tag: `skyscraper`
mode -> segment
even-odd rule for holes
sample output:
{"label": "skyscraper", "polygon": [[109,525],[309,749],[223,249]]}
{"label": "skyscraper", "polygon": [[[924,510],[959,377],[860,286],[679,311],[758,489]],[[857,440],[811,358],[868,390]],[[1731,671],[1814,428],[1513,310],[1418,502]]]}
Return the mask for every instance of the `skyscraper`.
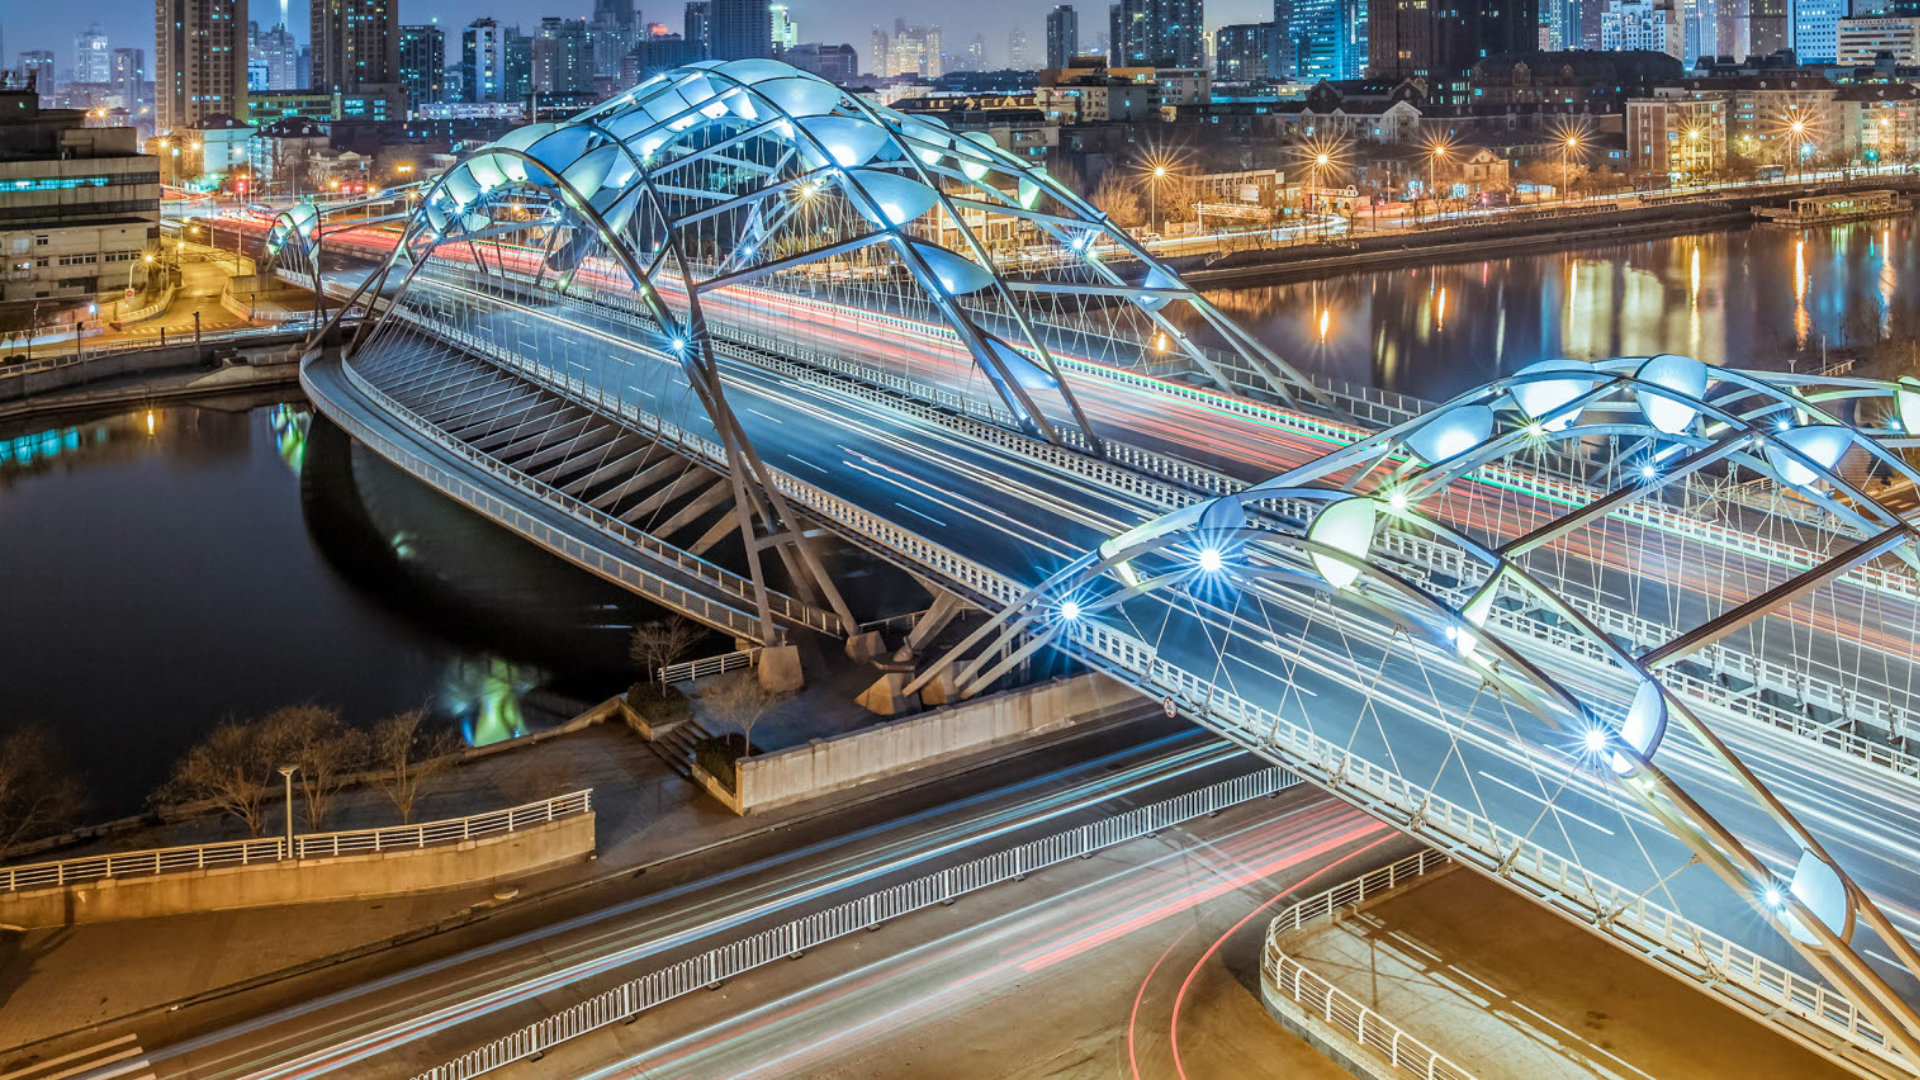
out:
{"label": "skyscraper", "polygon": [[1681,60],[1684,47],[1684,32],[1679,15],[1674,9],[1672,0],[1608,0],[1607,9],[1602,15],[1601,48],[1607,51],[1625,51],[1640,50],[1664,52]]}
{"label": "skyscraper", "polygon": [[399,41],[396,0],[311,0],[312,90],[356,94],[397,87],[399,83]]}
{"label": "skyscraper", "polygon": [[684,24],[683,36],[686,41],[699,43],[703,46],[709,45],[711,40],[711,27],[710,8],[708,0],[687,0],[683,16]]}
{"label": "skyscraper", "polygon": [[264,87],[269,90],[286,90],[300,88],[298,69],[298,48],[291,32],[283,23],[266,30],[257,30],[257,23],[249,23],[250,66],[264,66],[265,74]]}
{"label": "skyscraper", "polygon": [[776,56],[798,44],[798,36],[797,23],[792,19],[788,5],[784,3],[770,3],[772,47]]}
{"label": "skyscraper", "polygon": [[105,84],[111,81],[111,55],[107,37],[97,22],[91,24],[88,29],[76,35],[74,41],[73,80],[78,83]]}
{"label": "skyscraper", "polygon": [[1467,78],[1473,66],[1483,57],[1505,52],[1534,51],[1538,47],[1539,0],[1449,0],[1450,6],[1437,6],[1429,0],[1367,0],[1367,31],[1369,67],[1376,76],[1396,78],[1426,78],[1429,97],[1443,104],[1464,103],[1472,94]]}
{"label": "skyscraper", "polygon": [[1837,36],[1839,20],[1849,16],[1847,0],[1795,0],[1793,8],[1793,47],[1799,62],[1809,64],[1831,64],[1837,62]]}
{"label": "skyscraper", "polygon": [[[1293,0],[1285,25],[1293,45],[1291,62],[1297,78],[1309,81],[1321,79],[1350,79],[1359,77],[1367,67],[1369,42],[1366,0]],[[1281,21],[1276,3],[1276,24]]]}
{"label": "skyscraper", "polygon": [[1215,77],[1222,81],[1239,82],[1282,77],[1282,35],[1278,33],[1275,23],[1233,24],[1220,27],[1215,33]]}
{"label": "skyscraper", "polygon": [[708,0],[707,4],[710,17],[708,48],[710,58],[724,60],[771,57],[772,53],[772,18],[768,0]]}
{"label": "skyscraper", "polygon": [[1032,66],[1028,54],[1028,38],[1023,28],[1017,26],[1010,29],[1008,37],[1009,50],[1007,68],[1011,70],[1031,70]]}
{"label": "skyscraper", "polygon": [[399,80],[406,93],[410,107],[440,103],[446,100],[444,80],[446,50],[444,32],[435,24],[401,26],[399,38]]}
{"label": "skyscraper", "polygon": [[618,77],[622,60],[637,40],[635,13],[632,0],[595,0],[593,17],[590,28],[595,76]]}
{"label": "skyscraper", "polygon": [[542,19],[539,31],[533,42],[533,89],[537,94],[581,94],[592,92],[594,77],[590,34],[586,20],[549,16]]}
{"label": "skyscraper", "polygon": [[533,92],[534,40],[515,26],[506,28],[503,32],[503,69],[504,73],[503,100],[526,102]]}
{"label": "skyscraper", "polygon": [[160,133],[197,125],[214,116],[241,117],[246,114],[247,26],[247,0],[156,0],[156,53],[155,130]]}
{"label": "skyscraper", "polygon": [[911,75],[923,78],[935,78],[945,73],[942,52],[942,29],[937,26],[911,26],[903,19],[895,19],[892,37],[877,29],[872,32],[873,54],[871,62],[873,73],[879,76]]}
{"label": "skyscraper", "polygon": [[[1747,0],[1749,38],[1748,55],[1762,57],[1769,56],[1789,46],[1793,29],[1789,16],[1789,0]],[[1830,47],[1827,55],[1833,55]],[[1834,25],[1830,19],[1828,25]]]}
{"label": "skyscraper", "polygon": [[110,80],[122,100],[122,106],[136,112],[145,102],[147,77],[145,51],[138,48],[115,48],[112,53]]}
{"label": "skyscraper", "polygon": [[1062,69],[1067,67],[1079,49],[1078,19],[1074,8],[1067,4],[1059,4],[1046,17],[1047,65],[1048,69]]}
{"label": "skyscraper", "polygon": [[1206,61],[1203,0],[1122,0],[1110,9],[1111,62],[1116,66],[1203,67]]}
{"label": "skyscraper", "polygon": [[506,92],[505,34],[492,18],[480,18],[463,30],[461,60],[463,96],[469,102],[497,102],[510,99]]}
{"label": "skyscraper", "polygon": [[56,91],[54,53],[48,50],[30,50],[21,52],[19,69],[23,77],[27,79],[42,98],[53,95]]}

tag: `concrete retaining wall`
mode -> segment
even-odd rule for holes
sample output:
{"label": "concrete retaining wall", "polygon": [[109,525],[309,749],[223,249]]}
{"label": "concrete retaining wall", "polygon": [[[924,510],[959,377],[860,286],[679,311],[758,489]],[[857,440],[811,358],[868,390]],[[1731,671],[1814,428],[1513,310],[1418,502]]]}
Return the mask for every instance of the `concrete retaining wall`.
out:
{"label": "concrete retaining wall", "polygon": [[104,880],[85,884],[0,894],[0,926],[40,928],[251,907],[408,894],[521,877],[581,860],[594,852],[594,814],[586,813],[525,829],[460,843],[388,852]]}
{"label": "concrete retaining wall", "polygon": [[744,759],[738,763],[740,813],[763,809],[852,787],[867,781],[1052,730],[1138,702],[1140,695],[1103,675],[1089,674],[1002,693],[770,754]]}

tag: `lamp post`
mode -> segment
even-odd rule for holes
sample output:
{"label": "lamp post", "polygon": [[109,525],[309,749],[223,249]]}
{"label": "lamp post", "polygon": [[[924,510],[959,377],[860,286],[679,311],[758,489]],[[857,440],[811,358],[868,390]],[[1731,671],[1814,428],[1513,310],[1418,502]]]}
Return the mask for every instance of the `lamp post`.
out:
{"label": "lamp post", "polygon": [[1804,168],[1804,158],[1802,154],[1802,138],[1806,130],[1806,126],[1804,121],[1796,117],[1790,124],[1790,129],[1793,136],[1793,152],[1796,158],[1795,165],[1795,176],[1803,176]]}
{"label": "lamp post", "polygon": [[1322,151],[1315,156],[1311,173],[1312,190],[1309,194],[1311,211],[1319,211],[1319,190],[1321,186],[1321,170],[1330,163],[1330,155]]}
{"label": "lamp post", "polygon": [[1437,212],[1438,208],[1438,199],[1435,190],[1435,166],[1440,159],[1444,158],[1447,152],[1447,148],[1444,144],[1434,145],[1428,160],[1428,184],[1429,194],[1434,197]]}
{"label": "lamp post", "polygon": [[290,859],[294,857],[294,826],[292,812],[292,776],[299,769],[297,764],[286,764],[278,766],[278,771],[285,783],[285,826],[286,858]]}
{"label": "lamp post", "polygon": [[1150,187],[1150,232],[1158,234],[1157,215],[1157,193],[1160,182],[1168,174],[1165,165],[1155,165],[1152,171],[1152,183]]}
{"label": "lamp post", "polygon": [[1562,179],[1566,190],[1563,198],[1570,201],[1572,196],[1572,191],[1570,165],[1570,155],[1578,146],[1578,135],[1568,135],[1562,145],[1562,156],[1563,160]]}

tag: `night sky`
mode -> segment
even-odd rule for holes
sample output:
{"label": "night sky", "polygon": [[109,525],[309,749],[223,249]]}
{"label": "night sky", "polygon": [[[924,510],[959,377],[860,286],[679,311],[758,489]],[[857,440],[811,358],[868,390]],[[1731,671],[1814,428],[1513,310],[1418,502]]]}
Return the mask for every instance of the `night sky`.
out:
{"label": "night sky", "polygon": [[[1006,61],[1009,30],[1017,25],[1027,33],[1029,54],[1036,64],[1044,60],[1044,17],[1056,0],[978,0],[965,6],[965,20],[955,18],[955,6],[942,0],[788,0],[803,41],[853,44],[867,65],[869,32],[876,23],[889,28],[894,17],[943,26],[948,52],[958,51],[977,33],[984,38],[990,63],[1000,64]],[[0,32],[4,33],[4,58],[10,66],[21,50],[52,49],[62,70],[71,64],[72,36],[96,18],[108,33],[110,46],[147,48],[151,65],[153,9],[150,0],[86,0],[70,5],[6,1],[0,4]],[[402,22],[415,23],[437,18],[448,30],[450,53],[457,55],[458,29],[477,17],[490,16],[504,23],[531,27],[544,15],[591,16],[592,0],[520,0],[515,4],[490,0],[399,0]],[[1209,28],[1225,23],[1263,21],[1272,17],[1270,0],[1214,0],[1206,6]],[[665,23],[677,32],[682,24],[682,0],[637,0],[644,20]],[[1103,28],[1108,0],[1079,4],[1082,41],[1090,43]],[[290,0],[289,19],[298,40],[306,44],[307,0]],[[267,26],[278,19],[273,3],[253,0],[248,17]]]}

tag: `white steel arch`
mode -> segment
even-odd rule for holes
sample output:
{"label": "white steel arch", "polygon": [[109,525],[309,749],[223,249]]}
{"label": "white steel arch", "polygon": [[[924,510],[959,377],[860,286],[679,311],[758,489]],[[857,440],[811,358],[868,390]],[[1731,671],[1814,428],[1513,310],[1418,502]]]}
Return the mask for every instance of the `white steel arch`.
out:
{"label": "white steel arch", "polygon": [[[1920,383],[1757,374],[1666,355],[1595,362],[1546,361],[1464,394],[1413,420],[1233,493],[1192,504],[1125,531],[1062,570],[922,675],[971,694],[1045,644],[1074,648],[1117,635],[1135,648],[1093,647],[1105,665],[1159,687],[1183,680],[1194,689],[1181,705],[1207,716],[1213,696],[1270,708],[1275,726],[1300,727],[1320,744],[1375,745],[1360,755],[1431,794],[1467,802],[1529,844],[1537,838],[1588,871],[1689,915],[1713,906],[1685,882],[1688,867],[1705,866],[1809,968],[1860,1010],[1897,1069],[1911,1069],[1920,1035],[1909,977],[1920,957],[1880,900],[1857,882],[1819,805],[1789,806],[1732,745],[1741,732],[1682,669],[1705,649],[1723,649],[1905,710],[1920,692],[1920,649],[1913,646],[1920,533],[1909,520],[1920,474],[1905,457],[1920,441]],[[1327,688],[1344,677],[1372,723],[1335,721]],[[1601,618],[1609,607],[1643,627],[1636,636]],[[1285,696],[1296,684],[1319,696],[1290,712]],[[1486,791],[1495,783],[1526,797],[1500,806]],[[1809,747],[1804,769],[1821,771],[1823,759]]]}

